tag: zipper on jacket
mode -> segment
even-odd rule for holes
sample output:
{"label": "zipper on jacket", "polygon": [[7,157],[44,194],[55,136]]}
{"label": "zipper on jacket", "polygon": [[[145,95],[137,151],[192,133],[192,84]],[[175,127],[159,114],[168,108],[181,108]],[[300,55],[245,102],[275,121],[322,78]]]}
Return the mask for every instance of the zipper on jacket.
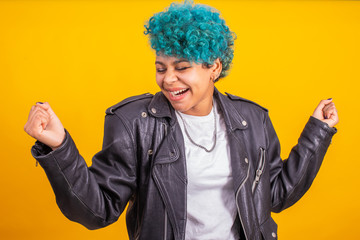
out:
{"label": "zipper on jacket", "polygon": [[247,234],[245,228],[244,229],[244,224],[242,219],[239,206],[238,201],[238,197],[240,190],[244,184],[247,180],[249,175],[250,166],[248,166],[247,176],[246,177],[242,184],[240,185],[236,192],[236,197],[235,197],[237,209],[239,215],[240,223],[241,221],[241,226],[244,232],[245,238],[245,240],[248,240]]}
{"label": "zipper on jacket", "polygon": [[164,226],[164,240],[168,239],[167,238],[167,213],[165,208]]}
{"label": "zipper on jacket", "polygon": [[255,179],[254,180],[252,186],[252,193],[254,193],[256,187],[260,180],[260,178],[263,173],[263,172],[265,165],[265,149],[261,148],[260,149],[260,157],[258,167],[256,171]]}
{"label": "zipper on jacket", "polygon": [[[164,220],[165,222],[164,225],[165,223],[164,228],[164,240],[166,240],[167,234],[167,222],[168,216],[166,210],[165,204],[164,202],[164,206],[165,210],[164,208],[165,213]],[[156,175],[157,174],[153,174],[154,179],[157,184],[159,185],[159,181]],[[161,190],[160,188],[159,190],[160,194],[163,199],[164,199],[164,195],[162,191]]]}

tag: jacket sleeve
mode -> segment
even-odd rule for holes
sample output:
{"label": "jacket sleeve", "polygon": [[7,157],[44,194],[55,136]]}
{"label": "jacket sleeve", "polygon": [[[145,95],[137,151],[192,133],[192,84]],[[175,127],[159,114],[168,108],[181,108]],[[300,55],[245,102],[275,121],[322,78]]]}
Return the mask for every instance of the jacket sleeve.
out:
{"label": "jacket sleeve", "polygon": [[267,159],[269,159],[270,169],[270,178],[272,202],[272,212],[279,212],[289,207],[299,200],[306,192],[310,187],[320,167],[325,154],[331,142],[332,136],[337,132],[336,128],[331,128],[325,123],[313,117],[310,118],[303,130],[296,146],[293,147],[287,159],[283,161],[280,157],[280,146],[279,141],[269,117],[267,116],[265,122],[267,137]]}
{"label": "jacket sleeve", "polygon": [[136,188],[136,162],[134,150],[134,145],[127,129],[117,115],[106,115],[105,120],[104,138],[102,150],[95,155],[92,160],[92,166],[88,168],[83,158],[79,153],[73,140],[66,129],[66,136],[61,146],[57,149],[53,151],[45,145],[38,141],[34,145],[31,150],[32,154],[44,169],[56,196],[56,201],[59,207],[65,216],[71,220],[80,223],[89,229],[95,229],[103,227],[115,222],[123,211],[126,205]]}

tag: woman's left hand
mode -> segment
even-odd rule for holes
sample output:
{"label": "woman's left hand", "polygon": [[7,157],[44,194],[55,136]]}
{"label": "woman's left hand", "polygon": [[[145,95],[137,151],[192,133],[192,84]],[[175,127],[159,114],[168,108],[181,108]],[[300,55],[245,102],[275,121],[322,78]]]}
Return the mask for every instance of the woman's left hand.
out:
{"label": "woman's left hand", "polygon": [[333,103],[331,98],[329,99],[320,101],[319,105],[317,107],[314,112],[312,116],[328,124],[330,127],[334,127],[339,121],[337,110],[334,103]]}

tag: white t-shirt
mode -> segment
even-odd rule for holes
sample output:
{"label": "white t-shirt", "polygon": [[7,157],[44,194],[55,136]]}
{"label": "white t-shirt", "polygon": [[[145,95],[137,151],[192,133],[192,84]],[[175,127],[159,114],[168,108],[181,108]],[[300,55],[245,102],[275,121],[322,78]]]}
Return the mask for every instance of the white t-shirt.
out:
{"label": "white t-shirt", "polygon": [[[233,185],[229,146],[227,140],[225,124],[221,113],[217,107],[215,99],[212,110],[208,116],[198,116],[188,115],[177,112],[177,118],[181,128],[184,137],[188,180],[187,189],[187,205],[186,240],[230,240],[239,239],[238,233],[235,225],[235,221],[237,213]],[[183,121],[178,114],[182,116],[185,121],[187,131],[194,142],[210,149],[214,142],[214,111],[217,123],[217,138],[215,148],[209,153],[203,149],[193,144],[185,133]]]}

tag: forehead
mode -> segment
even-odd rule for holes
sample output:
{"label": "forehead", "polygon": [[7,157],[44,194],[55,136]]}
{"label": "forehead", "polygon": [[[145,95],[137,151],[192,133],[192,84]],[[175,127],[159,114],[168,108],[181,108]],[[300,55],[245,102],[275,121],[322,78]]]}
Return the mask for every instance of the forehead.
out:
{"label": "forehead", "polygon": [[156,58],[155,64],[173,65],[180,63],[188,63],[192,64],[197,65],[196,63],[192,62],[185,58],[180,58],[172,56],[161,55],[157,55]]}

